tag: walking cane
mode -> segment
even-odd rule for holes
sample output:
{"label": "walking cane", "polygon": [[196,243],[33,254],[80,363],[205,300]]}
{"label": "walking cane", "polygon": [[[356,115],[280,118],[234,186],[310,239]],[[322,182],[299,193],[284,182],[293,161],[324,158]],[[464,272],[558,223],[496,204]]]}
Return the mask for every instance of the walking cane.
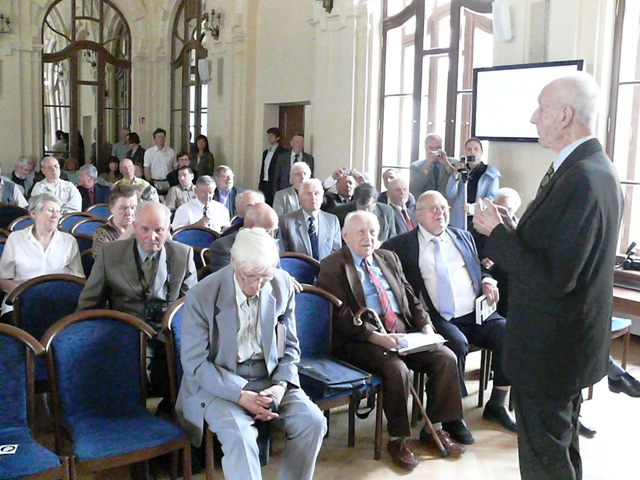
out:
{"label": "walking cane", "polygon": [[[449,456],[448,452],[444,447],[438,436],[434,427],[428,416],[416,391],[412,384],[409,383],[410,390],[413,397],[417,404],[426,426],[433,438],[443,459]],[[362,326],[363,322],[361,317],[367,313],[370,317],[370,322],[376,327],[378,331],[384,332],[385,330],[383,325],[379,317],[375,311],[370,308],[366,307],[359,310],[355,315],[353,319],[353,324],[356,326]]]}

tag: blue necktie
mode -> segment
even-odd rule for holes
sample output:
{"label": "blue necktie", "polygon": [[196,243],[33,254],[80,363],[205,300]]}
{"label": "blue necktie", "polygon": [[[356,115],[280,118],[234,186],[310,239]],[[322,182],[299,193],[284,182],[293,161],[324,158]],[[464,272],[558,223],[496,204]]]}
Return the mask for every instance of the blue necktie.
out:
{"label": "blue necktie", "polygon": [[449,320],[454,316],[455,312],[453,293],[446,260],[441,251],[440,240],[438,237],[433,237],[431,241],[434,243],[435,260],[436,274],[438,286],[439,313],[445,320]]}
{"label": "blue necktie", "polygon": [[313,216],[309,216],[309,225],[308,232],[310,240],[312,251],[312,255],[314,259],[319,260],[318,249],[318,237],[316,228],[315,224],[315,220]]}

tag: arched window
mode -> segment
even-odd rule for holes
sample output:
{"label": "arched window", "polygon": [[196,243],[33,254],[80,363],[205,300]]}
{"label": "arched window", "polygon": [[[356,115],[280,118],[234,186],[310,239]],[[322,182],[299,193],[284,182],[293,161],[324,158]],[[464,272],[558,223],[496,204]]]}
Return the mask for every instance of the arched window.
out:
{"label": "arched window", "polygon": [[172,68],[171,89],[171,122],[170,133],[173,144],[183,150],[188,151],[197,136],[207,132],[207,110],[208,88],[201,78],[198,66],[200,59],[204,61],[201,68],[206,68],[207,51],[203,45],[205,34],[203,27],[204,15],[202,4],[199,0],[183,0],[178,8],[174,22],[172,33],[172,43],[171,64]]}
{"label": "arched window", "polygon": [[422,142],[428,133],[437,133],[443,137],[448,155],[456,154],[470,135],[472,68],[492,66],[493,56],[492,21],[486,14],[491,12],[491,0],[461,0],[452,2],[444,0],[385,0],[383,5],[383,41],[380,101],[380,129],[378,155],[378,179],[383,170],[389,167],[405,169],[407,178],[409,165],[424,155]]}
{"label": "arched window", "polygon": [[[69,156],[77,158],[81,164],[94,161],[100,171],[107,171],[111,142],[117,141],[119,129],[130,126],[131,118],[131,40],[129,26],[120,11],[108,0],[55,0],[45,14],[42,31],[43,50],[43,109],[44,155],[56,155],[61,160]],[[68,134],[68,144],[59,142],[56,137],[57,130]]]}

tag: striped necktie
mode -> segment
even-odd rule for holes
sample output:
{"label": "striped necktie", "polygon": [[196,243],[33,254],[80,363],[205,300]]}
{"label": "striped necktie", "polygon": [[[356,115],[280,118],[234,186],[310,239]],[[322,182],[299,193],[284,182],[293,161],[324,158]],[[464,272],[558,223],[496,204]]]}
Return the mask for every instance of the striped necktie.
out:
{"label": "striped necktie", "polygon": [[369,267],[367,260],[363,259],[361,264],[365,272],[369,277],[376,290],[380,301],[382,313],[382,321],[388,333],[395,333],[397,329],[397,320],[388,295],[384,286],[376,274]]}
{"label": "striped necktie", "polygon": [[313,216],[309,216],[309,222],[308,233],[312,249],[312,255],[314,259],[319,260],[319,256],[318,249],[319,249],[318,242],[318,238],[317,231],[315,223],[315,219]]}
{"label": "striped necktie", "polygon": [[542,179],[536,195],[536,197],[540,194],[543,189],[549,182],[555,171],[554,172],[554,167],[553,163],[552,163]]}

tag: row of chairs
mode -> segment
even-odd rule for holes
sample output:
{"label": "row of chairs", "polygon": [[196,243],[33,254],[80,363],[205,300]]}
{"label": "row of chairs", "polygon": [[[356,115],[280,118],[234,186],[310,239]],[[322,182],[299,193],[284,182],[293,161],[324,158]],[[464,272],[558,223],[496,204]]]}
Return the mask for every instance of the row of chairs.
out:
{"label": "row of chairs", "polygon": [[[84,219],[101,219],[105,222],[111,215],[109,205],[105,203],[100,204],[96,204],[90,207],[84,212],[77,212],[65,215],[61,220],[61,228],[68,232],[75,222],[71,219],[78,221]],[[27,210],[18,206],[6,205],[0,205],[0,229],[11,231],[17,230],[24,227],[24,223],[25,217],[29,217]]]}

